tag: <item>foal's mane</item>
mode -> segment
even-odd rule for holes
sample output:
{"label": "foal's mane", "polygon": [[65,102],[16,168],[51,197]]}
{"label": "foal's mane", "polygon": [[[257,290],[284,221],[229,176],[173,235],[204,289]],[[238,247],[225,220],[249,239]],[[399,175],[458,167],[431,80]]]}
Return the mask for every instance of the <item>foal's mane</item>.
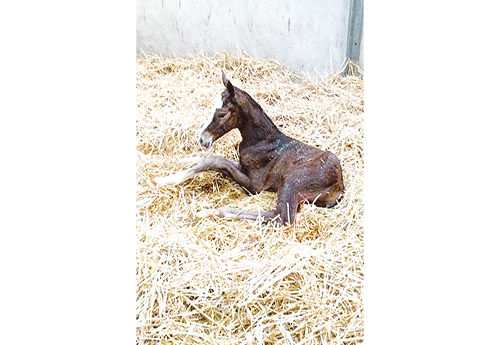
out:
{"label": "foal's mane", "polygon": [[[243,95],[245,99],[245,100],[249,102],[251,107],[257,110],[258,115],[262,118],[266,119],[269,125],[273,127],[275,129],[279,131],[279,129],[278,128],[265,112],[261,106],[246,92],[240,88],[234,87],[237,91],[236,91],[239,95]],[[239,102],[238,102],[240,106],[243,105]]]}

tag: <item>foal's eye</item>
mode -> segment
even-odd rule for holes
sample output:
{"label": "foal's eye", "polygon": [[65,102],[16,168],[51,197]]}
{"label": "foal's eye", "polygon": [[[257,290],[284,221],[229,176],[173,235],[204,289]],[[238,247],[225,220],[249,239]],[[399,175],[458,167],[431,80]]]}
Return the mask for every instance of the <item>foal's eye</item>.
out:
{"label": "foal's eye", "polygon": [[217,115],[218,118],[222,118],[225,117],[226,113],[224,112],[218,112]]}

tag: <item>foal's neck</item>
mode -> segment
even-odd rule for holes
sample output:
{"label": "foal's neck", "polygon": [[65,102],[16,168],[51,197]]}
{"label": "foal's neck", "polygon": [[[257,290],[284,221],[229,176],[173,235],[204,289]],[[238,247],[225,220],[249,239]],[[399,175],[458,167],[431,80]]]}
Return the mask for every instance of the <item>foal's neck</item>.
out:
{"label": "foal's neck", "polygon": [[248,95],[247,101],[241,108],[240,119],[238,127],[242,137],[241,147],[252,145],[263,140],[268,140],[276,136],[280,131],[259,105]]}

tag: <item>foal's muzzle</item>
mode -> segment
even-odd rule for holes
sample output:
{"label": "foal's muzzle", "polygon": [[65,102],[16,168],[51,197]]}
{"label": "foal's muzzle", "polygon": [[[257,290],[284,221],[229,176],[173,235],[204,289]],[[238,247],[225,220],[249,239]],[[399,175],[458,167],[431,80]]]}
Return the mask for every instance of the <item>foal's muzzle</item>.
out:
{"label": "foal's muzzle", "polygon": [[213,141],[213,136],[207,132],[205,131],[203,131],[200,135],[200,143],[204,148],[208,148],[212,145]]}

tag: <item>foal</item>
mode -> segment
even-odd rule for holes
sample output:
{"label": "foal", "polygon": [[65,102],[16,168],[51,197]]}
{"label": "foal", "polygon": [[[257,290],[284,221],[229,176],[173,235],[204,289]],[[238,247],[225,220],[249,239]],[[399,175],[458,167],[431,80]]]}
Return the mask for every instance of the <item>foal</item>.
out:
{"label": "foal", "polygon": [[275,210],[258,212],[224,207],[204,213],[225,217],[256,220],[260,217],[268,220],[273,219],[280,224],[293,223],[300,204],[307,201],[321,207],[333,207],[340,199],[344,189],[341,166],[338,158],[332,153],[307,145],[285,135],[279,130],[256,102],[244,91],[232,85],[223,72],[222,79],[226,88],[214,105],[213,115],[200,134],[200,144],[208,149],[213,142],[236,127],[240,132],[242,140],[239,146],[239,161],[229,160],[218,155],[213,154],[185,159],[184,163],[197,163],[194,167],[168,176],[155,178],[155,182],[160,185],[168,184],[173,185],[179,184],[200,172],[210,170],[217,171],[231,178],[250,193],[255,194],[265,190],[277,193],[277,206]]}

